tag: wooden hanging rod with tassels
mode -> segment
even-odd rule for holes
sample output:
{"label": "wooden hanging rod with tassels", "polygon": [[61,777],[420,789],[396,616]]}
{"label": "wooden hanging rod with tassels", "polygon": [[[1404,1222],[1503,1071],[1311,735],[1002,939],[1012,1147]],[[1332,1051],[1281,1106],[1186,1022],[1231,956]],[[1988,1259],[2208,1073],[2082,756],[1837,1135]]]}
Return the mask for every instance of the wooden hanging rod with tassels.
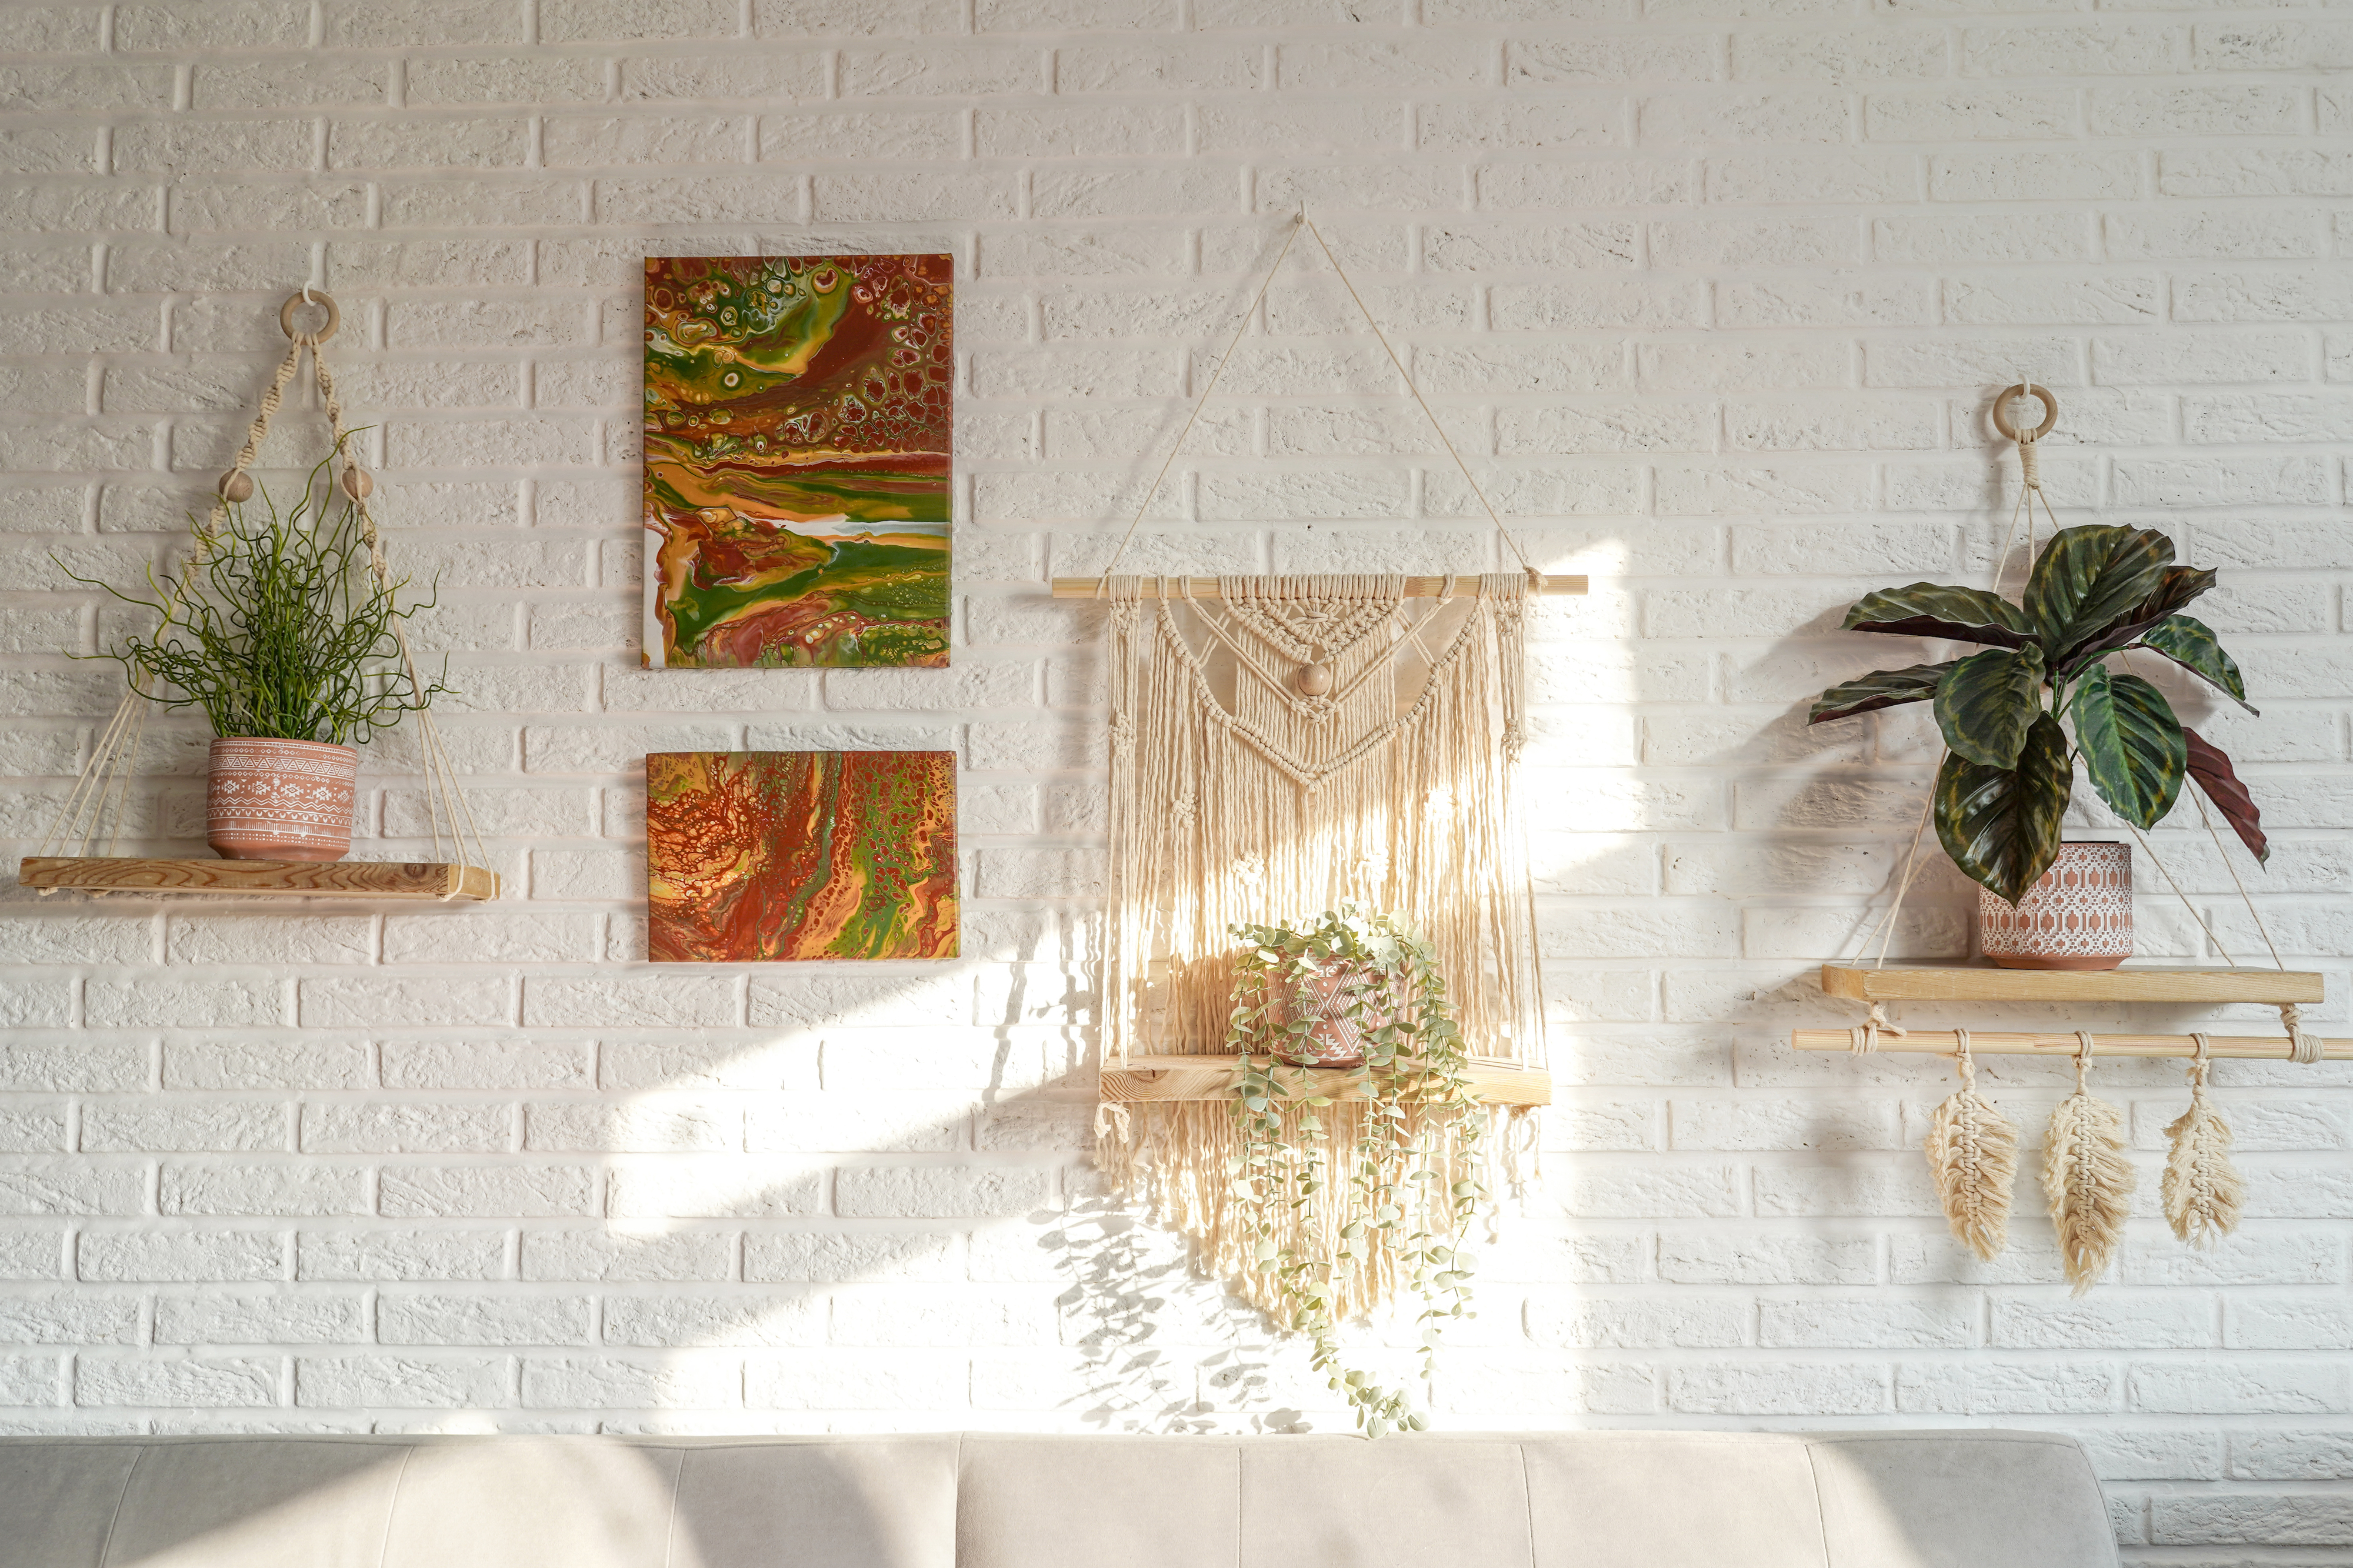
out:
{"label": "wooden hanging rod with tassels", "polygon": [[[1971,1029],[1968,1036],[1972,1055],[2020,1055],[2070,1060],[2083,1048],[2075,1033],[2024,1033]],[[2196,1055],[2195,1042],[2188,1035],[2094,1032],[2094,1058],[2190,1058]],[[2284,1036],[2232,1037],[2209,1035],[2211,1056],[2216,1058],[2293,1060],[2293,1047]],[[1877,1036],[1877,1051],[1956,1055],[1959,1038],[1954,1031],[1913,1029],[1900,1036],[1883,1028]],[[1851,1051],[1854,1032],[1843,1029],[1793,1029],[1792,1047],[1800,1051]],[[2353,1039],[2329,1038],[2321,1041],[2323,1060],[2353,1060]]]}
{"label": "wooden hanging rod with tassels", "polygon": [[[1051,584],[1052,597],[1067,599],[1105,598],[1109,596],[1103,579],[1092,577],[1055,577]],[[1143,598],[1159,599],[1162,581],[1183,582],[1194,598],[1220,598],[1219,578],[1198,577],[1167,580],[1146,577],[1141,590]],[[1547,596],[1579,596],[1589,593],[1589,577],[1581,575],[1544,575],[1538,594]],[[1409,597],[1440,597],[1448,579],[1442,576],[1427,575],[1405,577],[1404,595]],[[1476,576],[1459,576],[1449,597],[1462,598],[1477,596]]]}

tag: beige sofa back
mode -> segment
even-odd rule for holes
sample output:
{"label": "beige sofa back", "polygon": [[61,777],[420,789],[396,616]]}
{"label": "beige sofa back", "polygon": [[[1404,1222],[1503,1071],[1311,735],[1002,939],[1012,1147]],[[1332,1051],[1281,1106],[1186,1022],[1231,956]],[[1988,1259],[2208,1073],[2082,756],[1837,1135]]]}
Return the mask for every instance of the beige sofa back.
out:
{"label": "beige sofa back", "polygon": [[0,1440],[0,1568],[2099,1568],[2117,1561],[2099,1490],[2080,1448],[2062,1436],[1973,1431],[1823,1436],[1643,1432],[1364,1441],[1340,1437],[963,1437],[642,1439],[610,1437],[220,1437]]}

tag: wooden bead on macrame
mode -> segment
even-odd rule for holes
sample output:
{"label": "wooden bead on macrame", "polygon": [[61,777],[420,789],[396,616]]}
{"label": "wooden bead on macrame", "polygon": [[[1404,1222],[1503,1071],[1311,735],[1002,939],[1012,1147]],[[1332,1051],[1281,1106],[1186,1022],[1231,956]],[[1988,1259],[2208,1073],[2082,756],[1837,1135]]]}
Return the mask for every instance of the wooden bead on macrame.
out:
{"label": "wooden bead on macrame", "polygon": [[1294,675],[1294,685],[1303,695],[1318,698],[1326,694],[1332,689],[1335,679],[1332,669],[1326,665],[1317,661],[1302,666]]}
{"label": "wooden bead on macrame", "polygon": [[340,488],[353,500],[364,500],[372,494],[374,487],[373,478],[358,467],[346,465],[340,477]]}
{"label": "wooden bead on macrame", "polygon": [[255,490],[255,482],[249,475],[239,469],[233,469],[223,473],[216,484],[216,493],[230,503],[240,504],[251,499]]}

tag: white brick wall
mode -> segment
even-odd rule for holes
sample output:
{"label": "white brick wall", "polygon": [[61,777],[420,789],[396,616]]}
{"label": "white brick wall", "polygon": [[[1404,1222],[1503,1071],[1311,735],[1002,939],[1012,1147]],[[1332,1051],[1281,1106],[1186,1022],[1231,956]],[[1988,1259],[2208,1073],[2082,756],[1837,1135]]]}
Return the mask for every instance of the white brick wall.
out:
{"label": "white brick wall", "polygon": [[[2152,1562],[2302,1563],[2353,1542],[2353,1081],[2343,1069],[2221,1068],[2253,1190],[2242,1233],[2212,1257],[2175,1247],[2152,1202],[2175,1071],[2103,1068],[2131,1112],[2145,1194],[2118,1279],[2070,1304],[2040,1220],[1990,1267],[1945,1239],[1915,1146],[1942,1079],[1910,1060],[1794,1057],[1788,1026],[1846,1021],[1811,985],[1901,859],[1934,751],[1916,721],[1802,728],[1814,689],[1903,652],[1836,635],[1836,609],[1863,588],[1921,575],[1982,580],[2009,510],[1981,415],[1992,385],[2031,374],[2063,400],[2045,472],[2067,515],[2161,525],[2227,578],[2213,604],[2265,715],[2216,720],[2276,826],[2259,895],[2292,958],[2327,968],[2346,1018],[2353,540],[2342,510],[2353,408],[2353,35],[2341,6],[2068,0],[59,0],[0,10],[0,835],[28,847],[116,689],[108,668],[69,663],[126,624],[62,569],[121,579],[170,547],[273,359],[278,300],[307,277],[339,292],[338,360],[376,457],[398,559],[443,586],[427,631],[463,688],[444,719],[513,893],[489,909],[273,910],[6,895],[0,935],[0,1430],[1170,1427],[1334,1423],[1299,1360],[1099,1197],[1084,1157],[1092,1076],[1085,942],[1102,823],[1096,614],[1042,597],[1045,576],[1096,569],[1291,211],[1308,202],[1544,565],[1598,574],[1595,596],[1543,611],[1537,865],[1565,1104],[1549,1118],[1550,1181],[1488,1253],[1480,1318],[1446,1358],[1446,1426],[2027,1423],[2083,1434],[2113,1484],[2121,1536]],[[950,673],[641,674],[633,645],[638,257],[830,247],[954,250],[962,353],[956,668]],[[639,758],[649,746],[952,746],[963,755],[969,958],[951,964],[654,970],[641,963]],[[1493,537],[1317,259],[1298,250],[1128,561],[1145,571],[1493,566]],[[202,746],[172,724],[136,817],[155,844],[190,838]],[[396,741],[374,759],[361,853],[416,852],[422,805]],[[2185,888],[2244,957],[2257,944],[2202,834],[2160,836]],[[1967,900],[1941,869],[1906,912],[1904,948],[1960,943]],[[2147,949],[2213,957],[2145,864]],[[1987,1064],[2022,1122],[2059,1095],[2055,1068]],[[319,419],[293,411],[267,460],[301,462]]]}

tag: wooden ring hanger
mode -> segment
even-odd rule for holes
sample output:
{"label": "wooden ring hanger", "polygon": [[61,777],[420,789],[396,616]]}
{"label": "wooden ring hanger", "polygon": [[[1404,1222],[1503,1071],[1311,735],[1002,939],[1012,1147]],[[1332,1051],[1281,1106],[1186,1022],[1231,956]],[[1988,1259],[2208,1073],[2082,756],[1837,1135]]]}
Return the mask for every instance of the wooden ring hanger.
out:
{"label": "wooden ring hanger", "polygon": [[[2055,397],[2049,389],[2029,382],[2010,385],[1997,395],[1991,413],[1992,422],[2002,436],[2015,442],[2029,443],[2039,439],[2054,427],[2058,416]],[[2022,431],[2012,423],[2009,412],[2013,400],[2030,396],[2037,400],[2045,411],[2040,425],[2029,431]]]}

